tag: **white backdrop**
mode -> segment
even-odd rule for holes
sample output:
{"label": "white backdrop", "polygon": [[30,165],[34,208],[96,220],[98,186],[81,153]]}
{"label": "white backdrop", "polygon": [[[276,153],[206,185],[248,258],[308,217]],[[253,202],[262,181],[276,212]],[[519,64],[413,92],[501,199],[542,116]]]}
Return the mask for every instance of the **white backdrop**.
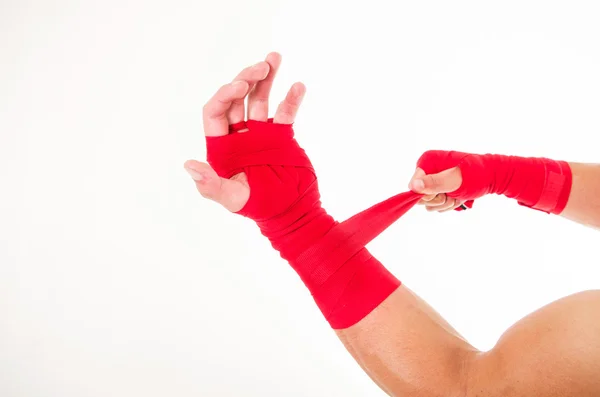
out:
{"label": "white backdrop", "polygon": [[[303,81],[309,90],[296,124],[297,135],[319,171],[325,208],[340,220],[406,188],[417,158],[427,148],[542,156],[577,161],[597,162],[600,100],[600,31],[598,2],[520,1],[488,2],[328,1],[84,1],[0,0],[0,393],[3,397],[188,396],[376,396],[382,394],[352,360],[319,313],[301,282],[250,222],[201,199],[181,165],[189,158],[205,158],[200,108],[213,92],[245,66],[258,61],[274,49],[285,57],[273,94],[277,103],[294,81]],[[510,324],[548,302],[576,291],[599,287],[598,233],[559,218],[522,208],[507,199],[492,197],[480,200],[468,213],[431,214],[415,209],[369,246],[374,254],[402,280],[437,309],[478,348],[489,349]]]}

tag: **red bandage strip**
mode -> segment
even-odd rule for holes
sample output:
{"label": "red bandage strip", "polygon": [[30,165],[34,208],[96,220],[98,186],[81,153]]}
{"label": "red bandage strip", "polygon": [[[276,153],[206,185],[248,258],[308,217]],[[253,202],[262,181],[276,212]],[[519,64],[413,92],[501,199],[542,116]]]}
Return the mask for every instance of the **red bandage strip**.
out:
{"label": "red bandage strip", "polygon": [[[305,153],[296,142],[291,125],[248,121],[245,125],[237,124],[231,128],[232,134],[220,137],[207,137],[208,161],[220,176],[228,178],[240,172],[246,172],[251,191],[249,201],[239,213],[256,221],[262,233],[297,272],[310,291],[322,312],[333,328],[338,329],[349,327],[367,315],[401,284],[380,262],[370,255],[365,245],[378,235],[413,206],[421,196],[411,192],[399,194],[360,213],[341,223],[336,222],[321,206],[317,180],[313,167]],[[248,132],[236,133],[245,128],[249,128]]]}
{"label": "red bandage strip", "polygon": [[[227,178],[242,172],[246,174],[250,188],[250,198],[239,214],[254,220],[275,249],[290,263],[308,288],[323,314],[333,328],[338,329],[347,328],[362,319],[374,309],[401,284],[382,264],[369,253],[365,246],[417,203],[421,195],[411,192],[402,193],[386,200],[340,223],[336,222],[321,206],[317,180],[313,167],[304,151],[295,140],[292,126],[251,120],[231,126],[229,135],[218,137],[206,137],[208,161],[220,176]],[[548,208],[557,196],[552,193],[538,197],[540,206]],[[468,182],[466,177],[460,189],[473,191]],[[237,132],[246,128],[249,132]],[[560,181],[554,179],[558,187]]]}

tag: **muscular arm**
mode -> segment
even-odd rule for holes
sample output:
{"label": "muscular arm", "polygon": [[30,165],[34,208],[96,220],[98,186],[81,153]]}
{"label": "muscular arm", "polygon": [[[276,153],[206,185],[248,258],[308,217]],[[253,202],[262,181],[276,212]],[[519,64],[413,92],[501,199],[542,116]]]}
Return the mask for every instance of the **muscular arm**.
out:
{"label": "muscular arm", "polygon": [[[469,344],[432,309],[405,286],[401,287],[359,323],[345,330],[337,330],[338,335],[354,357],[371,377],[390,395],[409,396],[591,396],[600,395],[600,326],[597,314],[600,310],[600,291],[588,291],[570,296],[548,305],[518,322],[505,333],[494,348],[487,352],[479,352]],[[567,205],[560,215],[577,222],[598,228],[600,224],[600,165],[570,163],[573,178]],[[426,186],[439,188],[446,191],[454,191],[462,182],[460,171],[435,174],[429,179],[416,172],[417,177],[425,179]],[[430,190],[431,199],[435,199],[436,192]]]}
{"label": "muscular arm", "polygon": [[350,328],[336,332],[349,351],[365,371],[384,391],[393,396],[438,397],[591,397],[600,395],[600,323],[597,317],[600,307],[600,291],[587,291],[561,299],[524,318],[506,331],[494,348],[487,352],[479,352],[466,342],[432,309],[405,286],[401,287],[365,318]]}
{"label": "muscular arm", "polygon": [[[262,232],[292,265],[305,282],[323,313],[347,349],[366,372],[388,394],[396,396],[458,397],[563,396],[599,396],[600,323],[594,316],[600,309],[600,295],[595,292],[581,294],[564,299],[533,314],[510,329],[491,352],[479,352],[470,345],[428,305],[398,281],[352,237],[348,237],[320,207],[317,185],[310,162],[292,138],[290,129],[280,125],[292,123],[304,92],[303,85],[295,84],[279,107],[274,119],[279,126],[267,124],[267,97],[280,60],[279,54],[270,54],[265,61],[242,71],[231,84],[224,85],[204,108],[204,124],[207,140],[209,159],[219,172],[204,163],[189,160],[185,166],[203,196],[219,202],[230,211],[241,213],[257,222]],[[244,124],[244,99],[250,91],[247,116],[256,122]],[[313,249],[315,243],[329,239],[330,244]],[[341,249],[336,263],[332,248]],[[270,158],[258,158],[266,153]]]}
{"label": "muscular arm", "polygon": [[[600,311],[600,291],[589,291],[573,295],[548,305],[523,319],[506,331],[494,348],[487,352],[479,352],[466,341],[424,301],[403,285],[370,314],[354,326],[336,332],[349,351],[365,371],[387,394],[401,396],[466,396],[470,397],[555,396],[600,396],[600,320],[597,315]],[[569,163],[573,177],[571,191],[565,208],[560,215],[566,218],[585,225],[600,228],[600,164]]]}
{"label": "muscular arm", "polygon": [[355,359],[372,379],[389,395],[400,396],[465,396],[471,367],[479,352],[467,342],[434,310],[403,284],[378,307],[360,322],[347,329],[336,331],[337,335]]}
{"label": "muscular arm", "polygon": [[600,229],[600,164],[569,163],[573,174],[573,181],[571,193],[566,207],[561,216],[584,225]]}

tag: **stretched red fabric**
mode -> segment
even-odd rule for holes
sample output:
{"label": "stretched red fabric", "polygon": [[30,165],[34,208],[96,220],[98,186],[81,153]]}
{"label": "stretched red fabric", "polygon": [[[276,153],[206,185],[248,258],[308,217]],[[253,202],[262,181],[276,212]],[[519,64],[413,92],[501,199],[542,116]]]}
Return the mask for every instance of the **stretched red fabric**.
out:
{"label": "stretched red fabric", "polygon": [[[322,208],[315,171],[304,150],[298,145],[291,125],[250,120],[230,126],[230,134],[222,137],[206,137],[208,161],[220,176],[227,178],[242,172],[246,173],[250,189],[250,196],[246,205],[238,213],[255,221],[261,232],[291,265],[308,288],[324,316],[334,329],[347,328],[362,319],[374,309],[401,284],[382,264],[369,253],[365,246],[417,203],[421,195],[411,192],[398,194],[340,223],[336,221]],[[248,132],[236,132],[247,128]]]}

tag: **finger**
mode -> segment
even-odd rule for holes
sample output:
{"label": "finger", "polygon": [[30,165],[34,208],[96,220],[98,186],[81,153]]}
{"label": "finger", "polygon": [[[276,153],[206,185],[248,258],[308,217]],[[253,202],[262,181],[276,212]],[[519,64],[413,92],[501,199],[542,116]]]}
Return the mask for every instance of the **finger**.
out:
{"label": "finger", "polygon": [[206,136],[218,136],[227,135],[229,131],[228,122],[226,114],[235,100],[242,99],[246,96],[249,88],[248,82],[243,81],[238,81],[222,86],[217,92],[205,105],[203,109],[203,123]]}
{"label": "finger", "polygon": [[455,206],[456,205],[456,201],[454,198],[450,198],[448,197],[445,203],[434,207],[429,207],[433,209],[432,210],[436,211],[441,212],[445,210],[449,209]]}
{"label": "finger", "polygon": [[235,212],[241,210],[248,200],[249,196],[249,188],[245,182],[246,178],[245,174],[238,174],[235,178],[227,179],[219,177],[213,169],[207,164],[192,160],[187,160],[184,165],[185,170],[188,172],[194,181],[197,189],[203,197],[210,199],[219,203],[230,211]]}
{"label": "finger", "polygon": [[432,174],[419,177],[411,181],[411,189],[418,193],[427,194],[433,194],[453,192],[459,188],[462,182],[462,176],[459,167],[455,167],[436,174]]}
{"label": "finger", "polygon": [[[412,185],[414,185],[414,181],[423,177],[426,175],[425,172],[421,168],[417,167],[410,181],[409,180],[408,188],[413,191],[416,191],[415,187]],[[435,194],[431,194],[429,195],[425,195],[421,198],[417,204],[424,205],[425,205],[430,201],[436,198],[438,196]]]}
{"label": "finger", "polygon": [[454,206],[453,206],[450,208],[444,210],[439,212],[447,212],[452,211],[461,206],[461,205],[465,203],[462,201],[456,201]]}
{"label": "finger", "polygon": [[436,206],[428,206],[426,207],[427,211],[432,212],[437,212],[448,207],[449,203],[451,205],[455,204],[452,198],[448,198],[446,202],[444,204]]}
{"label": "finger", "polygon": [[[241,71],[233,81],[244,81],[248,83],[251,89],[258,82],[264,79],[268,76],[270,67],[268,63],[264,61],[262,61]],[[245,114],[244,98],[234,100],[227,114],[229,124],[235,124],[244,120]]]}
{"label": "finger", "polygon": [[302,82],[296,82],[289,90],[284,101],[280,103],[274,117],[274,122],[284,124],[292,124],[294,121],[305,94],[306,88]]}
{"label": "finger", "polygon": [[437,197],[437,195],[424,195],[419,201],[417,204],[422,205],[426,205],[428,202]]}
{"label": "finger", "polygon": [[[414,192],[421,193],[424,187],[420,182],[422,178],[426,176],[426,174],[422,168],[416,167],[415,171],[408,184],[408,188]],[[434,198],[437,194],[433,194],[429,195],[425,195],[421,200],[428,201]]]}
{"label": "finger", "polygon": [[270,66],[268,74],[264,80],[259,81],[249,95],[248,100],[248,119],[263,121],[267,121],[268,117],[268,105],[269,97],[273,83],[275,77],[281,63],[281,55],[275,52],[273,52],[267,56],[266,61]]}
{"label": "finger", "polygon": [[439,194],[434,196],[431,200],[423,202],[425,203],[423,204],[429,207],[433,207],[442,206],[446,204],[448,200],[448,197],[444,194]]}

